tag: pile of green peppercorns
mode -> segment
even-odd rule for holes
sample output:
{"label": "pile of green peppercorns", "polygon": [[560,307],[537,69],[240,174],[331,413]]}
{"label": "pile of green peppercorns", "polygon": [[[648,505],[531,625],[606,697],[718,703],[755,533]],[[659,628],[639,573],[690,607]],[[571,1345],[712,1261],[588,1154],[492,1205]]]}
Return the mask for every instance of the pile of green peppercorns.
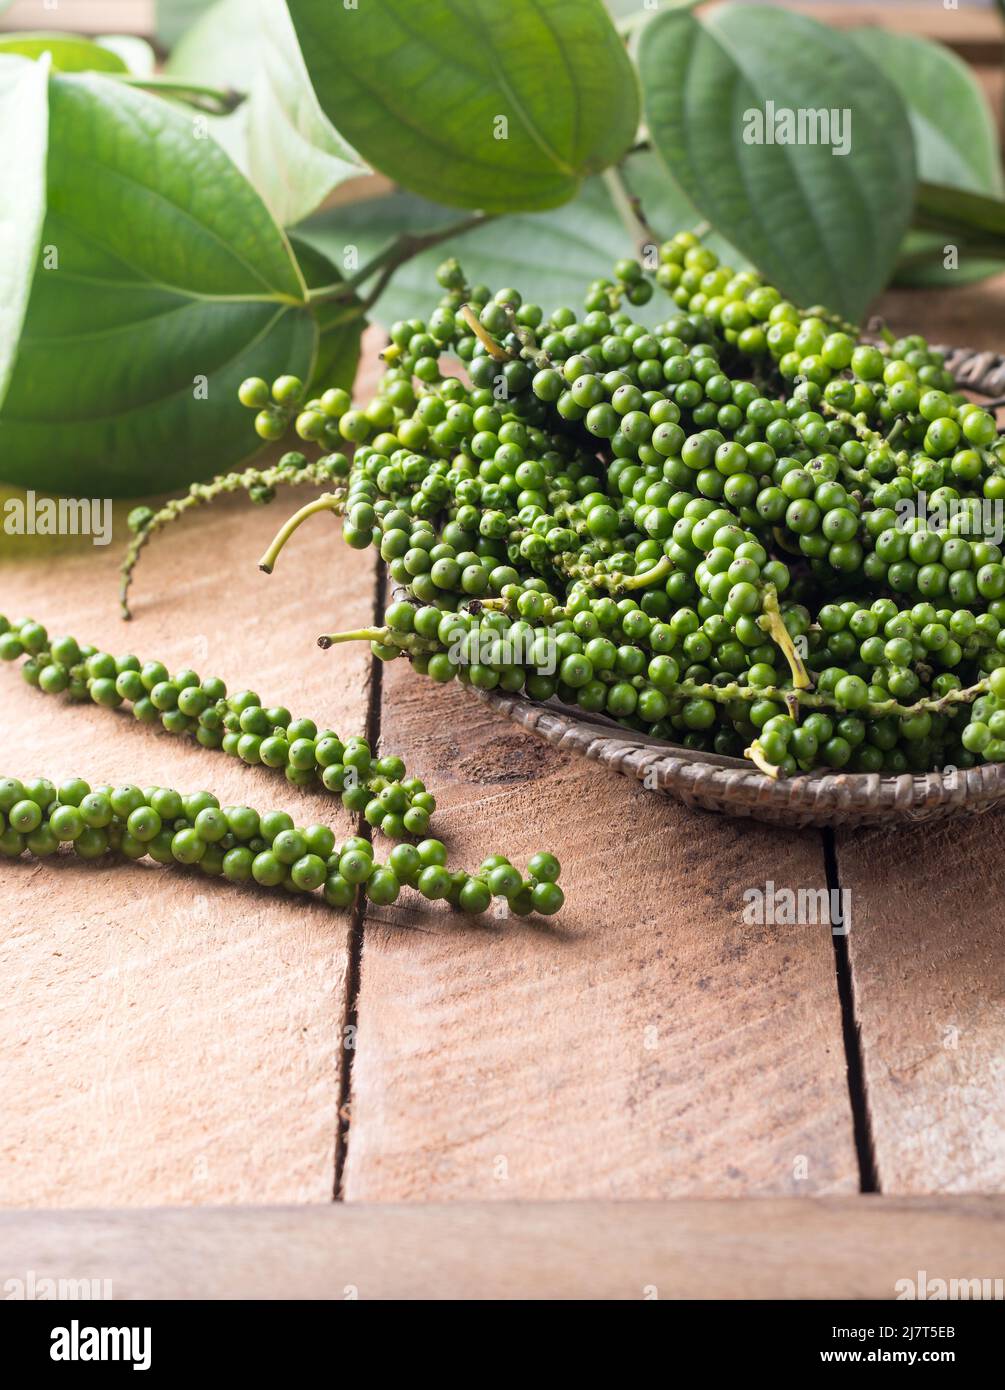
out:
{"label": "pile of green peppercorns", "polygon": [[[524,303],[517,290],[470,286],[453,259],[437,272],[444,293],[430,318],[393,324],[378,394],[362,409],[337,388],[308,399],[297,378],[245,381],[240,394],[263,438],[278,439],[290,428],[321,447],[332,490],[289,522],[262,562],[268,570],[301,520],[327,508],[344,516],[343,537],[352,548],[377,547],[400,591],[379,627],[325,636],[321,645],[366,638],[379,658],[405,657],[433,680],[552,699],[689,748],[748,758],[771,777],[822,769],[891,774],[1005,760],[1005,580],[1002,546],[1005,448],[993,415],[959,393],[942,357],[919,334],[868,342],[823,309],[801,310],[751,271],[731,271],[693,234],[681,233],[662,245],[654,277],[629,259],[589,287],[583,314]],[[663,321],[647,328],[625,308],[651,299],[654,283],[673,301]]]}

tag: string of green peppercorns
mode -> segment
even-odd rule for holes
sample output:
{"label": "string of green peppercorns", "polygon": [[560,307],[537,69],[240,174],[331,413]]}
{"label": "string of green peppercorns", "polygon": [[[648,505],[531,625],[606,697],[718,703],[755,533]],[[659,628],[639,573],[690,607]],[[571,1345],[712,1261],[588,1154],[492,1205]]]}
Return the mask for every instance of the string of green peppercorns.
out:
{"label": "string of green peppercorns", "polygon": [[436,802],[421,779],[408,775],[403,760],[393,755],[375,756],[364,737],[343,739],[330,730],[320,730],[312,719],[295,719],[285,707],[265,707],[256,692],[244,691],[228,695],[226,684],[217,677],[201,679],[195,671],[184,670],[171,675],[161,661],[143,661],[132,655],[116,657],[66,637],[50,639],[45,627],[31,619],[20,619],[13,625],[0,615],[0,660],[12,661],[25,657],[22,673],[27,682],[47,694],[67,694],[70,699],[89,700],[105,709],[131,708],[135,718],[143,724],[158,724],[171,734],[194,737],[203,748],[222,751],[250,765],[263,765],[283,772],[288,782],[296,786],[321,785],[339,795],[347,811],[363,814],[368,823],[392,840],[427,834]]}
{"label": "string of green peppercorns", "polygon": [[26,853],[44,861],[68,844],[79,859],[93,862],[114,853],[134,862],[146,858],[165,865],[198,866],[204,875],[308,896],[319,894],[333,909],[351,908],[359,888],[375,906],[395,903],[403,886],[412,888],[429,901],[442,900],[466,913],[485,913],[494,897],[505,900],[514,915],[555,914],[564,903],[558,862],[551,854],[537,854],[529,861],[526,879],[504,856],[490,855],[475,873],[448,870],[446,847],[435,838],[393,847],[385,864],[375,860],[371,842],[355,835],[337,845],[334,833],[324,824],[298,828],[288,812],[273,811],[262,814],[246,806],[221,806],[214,794],[204,791],[186,795],[164,787],[92,786],[78,777],[57,785],[42,777],[28,781],[0,777],[0,856],[14,860]]}
{"label": "string of green peppercorns", "polygon": [[129,595],[135,569],[144,548],[157,533],[195,507],[208,504],[224,495],[244,491],[255,505],[265,505],[274,500],[279,486],[330,485],[347,476],[350,466],[344,455],[332,455],[310,462],[300,451],[289,451],[282,456],[274,467],[266,469],[252,468],[223,475],[206,483],[194,483],[185,494],[168,502],[156,511],[147,506],[136,507],[129,514],[128,523],[132,538],[123,559],[120,572],[120,607],[123,618],[130,619]]}

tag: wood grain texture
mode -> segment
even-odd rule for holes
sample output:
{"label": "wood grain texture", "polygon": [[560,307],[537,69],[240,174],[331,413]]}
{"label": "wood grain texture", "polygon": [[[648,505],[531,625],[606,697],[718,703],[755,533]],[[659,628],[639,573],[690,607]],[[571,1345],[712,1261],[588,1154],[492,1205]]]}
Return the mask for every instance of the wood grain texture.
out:
{"label": "wood grain texture", "polygon": [[0,1213],[0,1285],[28,1277],[109,1279],[115,1299],[621,1299],[894,1299],[924,1269],[929,1278],[1001,1278],[1005,1262],[1005,1204],[1002,1199],[908,1200],[858,1197],[835,1199],[585,1203],[404,1205],[339,1204],[328,1208],[132,1212]]}
{"label": "wood grain texture", "polygon": [[426,771],[439,799],[439,826],[458,862],[472,866],[499,848],[520,865],[538,848],[556,847],[563,858],[568,905],[554,920],[493,918],[477,926],[410,905],[370,912],[366,918],[345,1194],[349,1200],[524,1199],[850,1191],[857,1185],[829,927],[747,927],[741,919],[743,891],[771,879],[793,886],[822,884],[824,867],[817,834],[779,833],[685,810],[508,727],[457,686],[436,691],[401,661],[385,669],[381,737]]}
{"label": "wood grain texture", "polygon": [[150,37],[156,27],[156,0],[72,0],[64,20],[59,13],[63,6],[46,0],[14,0],[0,18],[0,29],[50,32],[57,29],[86,34],[132,34]]}
{"label": "wood grain texture", "polygon": [[[877,1175],[883,1192],[1002,1191],[1005,1187],[1005,931],[1001,910],[1005,825],[999,813],[889,834],[864,831],[837,836],[839,878],[851,895],[852,919],[849,948]],[[961,342],[1001,350],[1005,276],[953,292],[899,292],[885,296],[879,308],[897,332],[917,324],[931,341]]]}
{"label": "wood grain texture", "polygon": [[[327,1201],[332,1197],[348,920],[323,907],[206,880],[198,873],[143,865],[87,866],[69,858],[57,864],[0,861],[4,908],[0,945],[0,1204],[44,1205]],[[77,543],[59,553],[42,541],[26,547],[6,536],[0,572],[0,612],[32,615],[58,633],[223,677],[234,690],[251,684],[266,699],[350,733],[364,730],[369,663],[361,650],[324,655],[314,643],[335,609],[349,622],[370,620],[375,577],[370,560],[342,547],[331,520],[303,529],[271,579],[257,573],[256,558],[299,494],[292,492],[266,510],[237,499],[197,510],[149,546],[135,586],[135,621],[127,627],[117,617],[115,569],[125,540],[124,509],[117,510],[116,543],[104,549]],[[294,792],[281,777],[137,725],[129,715],[70,705],[25,686],[15,668],[0,669],[0,720],[4,733],[4,773],[212,789],[226,802],[291,808],[301,824],[322,819],[351,834],[349,817],[328,794]]]}
{"label": "wood grain texture", "polygon": [[948,283],[945,289],[923,291],[908,289],[890,291],[879,299],[877,309],[895,333],[921,332],[932,342],[1005,352],[1005,336],[1001,330],[1005,317],[1005,273],[974,284],[957,286]]}
{"label": "wood grain texture", "polygon": [[838,862],[841,884],[850,894],[852,925],[849,940],[874,1155],[880,1188],[888,1193],[1005,1191],[1005,927],[1000,906],[1005,889],[1005,824],[999,814],[890,834],[862,831],[838,836]]}
{"label": "wood grain texture", "polygon": [[873,3],[858,0],[854,3],[833,3],[829,0],[805,1],[784,6],[838,28],[876,26],[894,32],[923,36],[945,44],[969,61],[991,62],[1000,59],[1003,41],[1000,17],[989,4],[985,9],[970,3],[950,5],[937,0],[924,4],[901,0]]}

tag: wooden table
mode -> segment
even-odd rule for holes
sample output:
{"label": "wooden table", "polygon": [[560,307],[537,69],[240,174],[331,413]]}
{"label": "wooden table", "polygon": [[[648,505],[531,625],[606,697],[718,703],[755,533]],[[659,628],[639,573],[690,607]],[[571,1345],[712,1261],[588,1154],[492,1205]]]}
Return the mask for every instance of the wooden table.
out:
{"label": "wooden table", "polygon": [[[27,548],[0,534],[2,611],[32,614],[56,632],[213,674],[403,755],[437,792],[439,832],[462,863],[501,847],[519,862],[542,846],[561,853],[569,903],[559,918],[470,921],[414,899],[354,916],[146,865],[1,863],[0,1001],[0,1272],[86,1265],[115,1277],[117,1294],[322,1295],[407,1293],[787,1296],[893,1296],[894,1281],[922,1269],[947,1275],[1002,1275],[1005,1172],[1005,822],[996,814],[893,834],[790,832],[691,811],[517,731],[458,688],[434,689],[402,663],[380,668],[363,648],[317,649],[319,631],[367,622],[381,607],[382,585],[371,557],[345,549],[327,518],[305,527],[269,579],[254,564],[285,509],[222,503],[192,515],[149,549],[137,578],[133,626],[120,625],[114,596],[121,541],[105,550],[70,542]],[[95,709],[43,698],[8,669],[0,674],[5,773],[214,788],[223,800],[289,807],[350,834],[349,818],[323,794],[293,794],[273,776]],[[950,294],[891,294],[883,308],[896,330],[927,322],[931,338],[999,347],[1005,279]],[[781,888],[840,886],[851,894],[852,930],[846,939],[821,926],[745,926],[743,891],[770,881]]]}

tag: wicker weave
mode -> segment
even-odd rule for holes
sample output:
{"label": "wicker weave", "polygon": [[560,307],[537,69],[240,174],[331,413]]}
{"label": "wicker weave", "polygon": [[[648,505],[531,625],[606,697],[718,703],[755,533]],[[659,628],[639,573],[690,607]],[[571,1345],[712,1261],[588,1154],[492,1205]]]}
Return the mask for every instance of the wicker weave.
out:
{"label": "wicker weave", "polygon": [[791,826],[847,826],[936,819],[963,812],[982,813],[1005,799],[1005,764],[991,764],[954,772],[882,777],[877,774],[814,773],[777,781],[757,771],[749,761],[696,752],[622,729],[613,723],[587,722],[564,707],[537,704],[520,696],[472,691],[503,715],[561,749],[586,756],[622,774],[638,778],[648,790],[675,797],[692,807]]}
{"label": "wicker weave", "polygon": [[[696,752],[624,730],[612,721],[582,718],[565,705],[533,703],[525,697],[470,690],[499,713],[557,747],[591,758],[622,774],[638,778],[648,790],[679,799],[691,807],[795,827],[873,825],[940,819],[959,813],[982,813],[1005,801],[1005,764],[987,764],[972,769],[883,777],[878,774],[816,773],[775,780],[755,770],[749,761]],[[1005,355],[942,346],[947,362],[960,387],[991,400],[1005,395]]]}

